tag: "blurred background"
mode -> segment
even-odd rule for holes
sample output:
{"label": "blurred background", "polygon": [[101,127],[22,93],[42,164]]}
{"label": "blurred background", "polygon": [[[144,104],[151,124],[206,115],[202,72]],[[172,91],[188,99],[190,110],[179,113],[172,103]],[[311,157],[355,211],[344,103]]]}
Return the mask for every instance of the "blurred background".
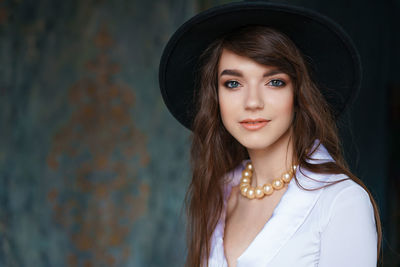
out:
{"label": "blurred background", "polygon": [[[190,132],[176,122],[164,106],[158,87],[158,65],[163,48],[171,35],[184,21],[199,11],[231,1],[205,0],[154,0],[150,1],[128,0],[72,0],[64,1],[42,0],[0,0],[0,266],[135,266],[139,267],[166,266],[182,266],[185,258],[185,213],[183,207],[185,192],[190,180],[189,154]],[[355,102],[339,122],[340,130],[347,158],[352,169],[370,188],[380,207],[384,233],[383,266],[400,266],[400,159],[400,67],[399,0],[338,0],[334,1],[310,0],[278,1],[301,5],[320,11],[334,19],[345,28],[359,49],[363,64],[363,85]]]}

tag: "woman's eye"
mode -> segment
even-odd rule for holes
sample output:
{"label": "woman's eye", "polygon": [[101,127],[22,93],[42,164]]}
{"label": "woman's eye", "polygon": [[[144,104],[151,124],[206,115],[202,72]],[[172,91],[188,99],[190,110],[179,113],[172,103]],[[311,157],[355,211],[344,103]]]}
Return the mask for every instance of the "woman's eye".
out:
{"label": "woman's eye", "polygon": [[281,80],[277,79],[273,79],[275,80],[272,80],[267,84],[275,87],[280,87],[285,86],[285,82]]}
{"label": "woman's eye", "polygon": [[228,88],[236,88],[240,86],[240,83],[236,81],[228,81],[224,83],[224,86]]}

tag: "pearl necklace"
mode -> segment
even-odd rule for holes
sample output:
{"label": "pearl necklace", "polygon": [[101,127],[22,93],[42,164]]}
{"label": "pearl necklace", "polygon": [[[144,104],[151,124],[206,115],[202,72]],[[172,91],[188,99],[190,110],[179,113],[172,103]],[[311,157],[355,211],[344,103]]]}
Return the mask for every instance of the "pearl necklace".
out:
{"label": "pearl necklace", "polygon": [[240,183],[240,188],[241,194],[249,199],[256,199],[254,198],[261,199],[266,195],[268,196],[272,194],[275,190],[279,190],[283,188],[285,184],[288,184],[291,180],[293,176],[294,171],[296,170],[296,166],[292,166],[291,170],[285,173],[279,178],[273,180],[272,184],[267,183],[262,186],[258,186],[255,188],[250,185],[252,176],[253,166],[249,161],[242,173],[242,177]]}

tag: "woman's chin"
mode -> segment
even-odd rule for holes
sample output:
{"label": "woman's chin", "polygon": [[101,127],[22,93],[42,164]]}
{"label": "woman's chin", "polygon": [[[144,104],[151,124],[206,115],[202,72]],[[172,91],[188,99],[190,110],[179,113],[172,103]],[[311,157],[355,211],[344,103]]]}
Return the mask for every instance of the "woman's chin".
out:
{"label": "woman's chin", "polygon": [[251,151],[262,150],[268,150],[268,148],[270,148],[274,142],[270,141],[269,143],[268,141],[264,139],[265,140],[244,140],[243,142],[239,142],[248,150],[253,150]]}

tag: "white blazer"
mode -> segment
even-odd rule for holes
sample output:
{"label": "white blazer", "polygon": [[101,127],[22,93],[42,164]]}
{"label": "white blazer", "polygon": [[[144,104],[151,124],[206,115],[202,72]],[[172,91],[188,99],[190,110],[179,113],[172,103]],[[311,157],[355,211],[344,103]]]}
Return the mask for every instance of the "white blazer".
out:
{"label": "white blazer", "polygon": [[[237,267],[371,267],[377,265],[377,235],[373,208],[367,193],[363,188],[350,179],[325,188],[313,191],[307,191],[300,188],[292,178],[287,190],[276,207],[271,217],[249,246],[237,260]],[[226,203],[232,187],[239,184],[241,173],[245,165],[246,161],[229,174],[229,182],[225,188],[225,201],[223,213],[213,233],[209,262],[209,267],[228,267],[224,252],[223,238],[224,234]],[[317,188],[325,185],[324,181],[333,181],[343,179],[345,175],[333,175],[319,174],[297,169],[296,174],[300,184],[306,188]],[[334,161],[326,149],[321,145],[312,156],[314,162]],[[315,180],[310,179],[304,176],[307,175]]]}

